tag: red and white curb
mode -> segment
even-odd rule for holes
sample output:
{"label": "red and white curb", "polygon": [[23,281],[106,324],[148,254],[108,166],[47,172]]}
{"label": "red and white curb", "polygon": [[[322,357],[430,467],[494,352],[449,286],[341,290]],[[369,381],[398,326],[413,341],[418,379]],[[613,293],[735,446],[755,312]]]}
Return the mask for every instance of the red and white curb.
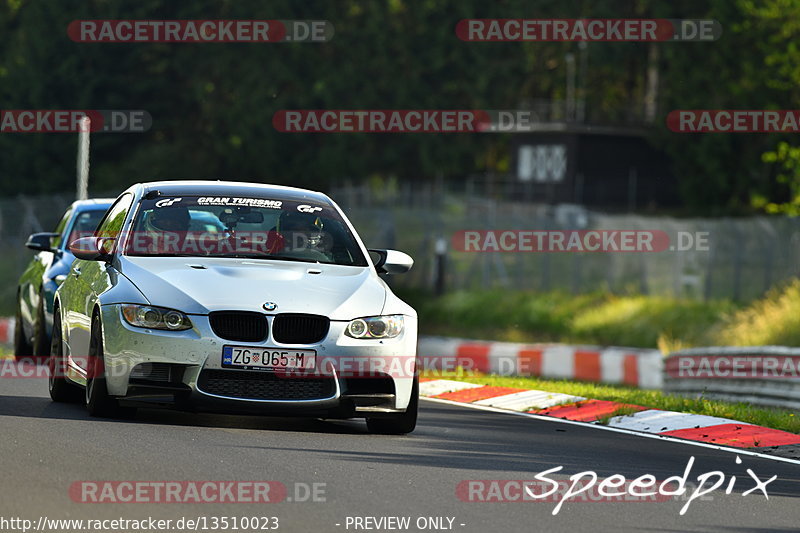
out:
{"label": "red and white curb", "polygon": [[[662,356],[659,351],[630,348],[603,348],[584,346],[525,344],[477,341],[440,337],[420,337],[418,351],[423,368],[433,370],[453,370],[458,367],[501,375],[538,376],[548,378],[630,385],[646,389],[658,389],[662,387]],[[0,318],[0,344],[13,344],[14,318]]]}
{"label": "red and white curb", "polygon": [[[610,401],[595,400],[558,393],[482,385],[449,380],[432,380],[422,379],[420,385],[420,396],[460,403],[552,417],[578,422],[597,422],[602,419],[605,426],[629,431],[677,438],[692,441],[737,448],[760,448],[800,444],[800,435],[717,417],[653,409]],[[630,414],[611,416],[622,411]]]}
{"label": "red and white curb", "polygon": [[630,385],[645,389],[660,389],[663,384],[663,357],[659,350],[630,348],[536,344],[479,341],[441,337],[419,337],[418,352],[423,368],[434,370],[452,370],[459,366],[467,369],[500,375],[539,376],[547,378]]}

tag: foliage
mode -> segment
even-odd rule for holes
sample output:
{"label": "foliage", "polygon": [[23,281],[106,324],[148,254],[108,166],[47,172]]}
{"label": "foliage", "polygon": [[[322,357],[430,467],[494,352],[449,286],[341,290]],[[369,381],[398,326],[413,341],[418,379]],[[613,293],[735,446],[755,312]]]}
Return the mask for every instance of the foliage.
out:
{"label": "foliage", "polygon": [[440,334],[518,342],[560,342],[656,348],[664,338],[680,338],[683,342],[693,345],[710,342],[709,333],[720,318],[735,308],[729,301],[702,302],[675,298],[637,295],[623,296],[602,292],[573,295],[561,292],[505,291],[489,291],[455,292],[436,299],[421,293],[400,293],[417,309],[420,316],[420,327],[423,334]]}
{"label": "foliage", "polygon": [[437,298],[423,292],[398,292],[419,311],[421,334],[440,334],[479,339],[519,342],[557,342],[659,348],[665,353],[694,346],[754,346],[767,345],[800,346],[800,279],[795,278],[744,307],[739,307],[727,300],[704,302],[658,296],[633,295],[619,296],[608,293],[591,293],[575,296],[559,292],[539,293],[528,291],[500,291],[456,292]]}
{"label": "foliage", "polygon": [[749,306],[723,318],[714,337],[715,342],[724,345],[756,346],[765,345],[800,346],[800,279],[794,279],[782,287],[775,287],[761,299],[754,302]]}
{"label": "foliage", "polygon": [[[455,22],[466,17],[531,17],[531,2],[514,0],[487,3],[476,0],[364,0],[316,1],[196,0],[192,2],[101,0],[8,0],[0,3],[0,97],[6,109],[145,109],[153,116],[153,128],[145,134],[95,134],[92,143],[91,190],[121,190],[132,182],[154,178],[239,178],[321,188],[344,179],[363,181],[369,176],[393,176],[402,181],[430,180],[439,175],[453,180],[482,171],[503,172],[509,167],[509,136],[481,134],[284,134],[271,127],[272,114],[281,109],[326,108],[508,109],[527,106],[538,101],[563,103],[566,93],[566,55],[581,56],[577,43],[466,43],[454,37]],[[795,38],[800,21],[799,3],[787,0],[711,0],[701,3],[694,0],[607,2],[543,0],[536,3],[536,18],[716,18],[725,29],[720,41],[705,43],[591,43],[585,48],[588,68],[583,90],[589,122],[616,125],[642,122],[651,50],[658,49],[659,107],[652,140],[672,155],[686,206],[696,210],[734,211],[748,208],[752,197],[780,205],[790,194],[786,184],[775,181],[760,155],[773,150],[783,136],[669,134],[663,120],[671,109],[704,108],[793,108],[798,90],[798,50]],[[65,28],[72,20],[83,19],[247,19],[327,19],[336,27],[330,43],[242,44],[88,44],[69,41]],[[0,195],[73,190],[76,141],[72,134],[3,134],[0,139],[3,162]]]}

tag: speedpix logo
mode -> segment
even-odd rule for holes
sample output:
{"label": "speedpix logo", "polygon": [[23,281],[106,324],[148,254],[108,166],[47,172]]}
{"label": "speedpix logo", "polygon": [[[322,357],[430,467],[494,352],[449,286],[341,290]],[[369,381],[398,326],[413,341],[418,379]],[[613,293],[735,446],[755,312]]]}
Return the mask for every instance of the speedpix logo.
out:
{"label": "speedpix logo", "polygon": [[[456,495],[462,502],[557,502],[551,514],[556,516],[566,501],[591,501],[664,501],[678,497],[684,499],[685,503],[679,512],[681,516],[685,515],[692,503],[718,490],[724,490],[724,495],[732,495],[739,477],[718,470],[697,474],[695,484],[689,480],[696,457],[690,456],[682,475],[675,475],[660,481],[653,474],[646,474],[631,480],[620,474],[614,474],[606,478],[600,478],[595,471],[585,471],[569,476],[569,486],[565,480],[556,480],[548,476],[564,469],[563,465],[537,473],[532,480],[464,480],[456,486]],[[760,493],[769,501],[767,485],[775,481],[777,474],[767,479],[762,478],[751,469],[747,468],[748,482],[752,483],[749,489],[742,492],[741,497]],[[737,454],[735,462],[738,466],[742,464],[741,458]]]}
{"label": "speedpix logo", "polygon": [[312,213],[320,211],[322,211],[322,208],[320,207],[311,206],[306,204],[302,204],[297,206],[297,210],[300,212],[305,213]]}

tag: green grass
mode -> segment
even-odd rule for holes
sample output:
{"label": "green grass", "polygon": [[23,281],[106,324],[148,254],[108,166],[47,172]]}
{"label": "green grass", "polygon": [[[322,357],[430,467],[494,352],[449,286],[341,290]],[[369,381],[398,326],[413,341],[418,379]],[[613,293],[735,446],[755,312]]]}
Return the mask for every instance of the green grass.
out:
{"label": "green grass", "polygon": [[737,307],[729,301],[705,302],[659,296],[617,295],[606,292],[598,292],[576,295],[560,292],[536,293],[538,292],[493,290],[489,291],[453,292],[437,298],[427,293],[415,291],[399,291],[400,296],[417,309],[420,317],[420,333],[427,335],[443,335],[514,342],[561,342],[655,348],[661,345],[701,345],[709,342],[708,334],[722,317],[735,311]]}
{"label": "green grass", "polygon": [[608,425],[611,419],[618,416],[624,416],[631,415],[639,411],[639,407],[626,405],[618,408],[614,410],[611,414],[598,418],[596,422],[602,425]]}
{"label": "green grass", "polygon": [[767,345],[800,346],[800,280],[795,279],[782,286],[776,287],[761,299],[754,302],[749,306],[722,318],[714,339],[722,345],[733,345],[750,346]]}
{"label": "green grass", "polygon": [[418,310],[420,317],[420,332],[424,335],[441,335],[514,342],[553,342],[610,345],[661,349],[665,353],[692,346],[752,346],[767,345],[800,346],[800,279],[794,279],[774,288],[761,298],[746,305],[738,304],[728,300],[701,301],[663,296],[633,295],[616,295],[605,291],[576,295],[560,292],[505,291],[501,290],[452,292],[439,298],[420,291],[398,291],[399,295]]}
{"label": "green grass", "polygon": [[3,345],[0,345],[0,360],[13,357],[13,352],[11,348]]}
{"label": "green grass", "polygon": [[[573,395],[592,399],[613,401],[657,409],[715,416],[800,434],[800,418],[789,410],[757,407],[744,403],[732,403],[704,398],[691,398],[665,394],[659,391],[637,389],[629,387],[560,380],[548,380],[531,377],[513,377],[490,375],[460,370],[453,372],[430,372],[422,376],[441,379],[451,379],[484,385],[539,390]],[[630,414],[630,410],[622,408],[619,414]]]}

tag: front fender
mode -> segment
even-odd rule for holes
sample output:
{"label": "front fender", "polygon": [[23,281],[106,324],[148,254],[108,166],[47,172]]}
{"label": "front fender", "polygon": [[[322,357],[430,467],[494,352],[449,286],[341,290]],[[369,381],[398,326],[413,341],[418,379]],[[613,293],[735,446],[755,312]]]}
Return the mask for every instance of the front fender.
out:
{"label": "front fender", "polygon": [[151,305],[151,303],[137,286],[127,277],[115,269],[109,268],[110,287],[98,295],[95,305],[100,306],[123,303],[128,303],[146,305]]}

